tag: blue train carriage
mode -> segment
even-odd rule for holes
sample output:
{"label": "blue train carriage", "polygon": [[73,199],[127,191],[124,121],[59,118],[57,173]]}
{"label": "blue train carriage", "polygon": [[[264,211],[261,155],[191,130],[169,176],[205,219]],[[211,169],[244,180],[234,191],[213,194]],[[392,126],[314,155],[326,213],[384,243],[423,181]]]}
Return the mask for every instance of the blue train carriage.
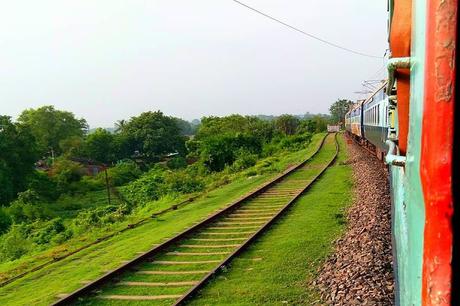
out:
{"label": "blue train carriage", "polygon": [[389,122],[388,112],[389,110],[389,101],[386,92],[387,81],[385,81],[374,93],[363,102],[362,107],[362,122],[363,128],[362,139],[362,143],[369,149],[381,160],[383,160],[388,149],[386,142],[388,138]]}
{"label": "blue train carriage", "polygon": [[348,136],[352,137],[359,142],[363,141],[362,140],[363,133],[362,128],[362,106],[361,108],[362,102],[357,102],[359,103],[354,104],[350,110],[345,116],[345,126]]}

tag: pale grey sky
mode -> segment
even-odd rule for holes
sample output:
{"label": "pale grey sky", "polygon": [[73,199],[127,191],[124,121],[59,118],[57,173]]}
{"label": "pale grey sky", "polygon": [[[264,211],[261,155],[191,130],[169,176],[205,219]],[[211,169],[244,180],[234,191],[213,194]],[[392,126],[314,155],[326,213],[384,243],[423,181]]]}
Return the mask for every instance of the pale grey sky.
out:
{"label": "pale grey sky", "polygon": [[[51,104],[87,119],[91,127],[99,126],[110,127],[117,119],[126,119],[147,110],[161,110],[167,114],[189,119],[199,118],[206,115],[247,114],[269,114],[317,112],[327,112],[329,105],[338,98],[356,98],[354,91],[360,90],[360,83],[382,69],[383,60],[358,56],[320,43],[261,16],[229,0],[124,0],[90,0],[67,1],[0,0],[0,113],[16,117],[23,109]],[[290,0],[242,0],[247,4],[259,9],[303,30],[338,44],[367,53],[383,56],[387,45],[387,23],[386,0]]]}

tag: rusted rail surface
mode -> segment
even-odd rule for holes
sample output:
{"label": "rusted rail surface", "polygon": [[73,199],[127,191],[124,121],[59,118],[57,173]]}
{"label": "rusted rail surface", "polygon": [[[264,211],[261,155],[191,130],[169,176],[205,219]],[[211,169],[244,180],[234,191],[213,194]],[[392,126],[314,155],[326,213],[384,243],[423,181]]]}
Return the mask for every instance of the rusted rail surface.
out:
{"label": "rusted rail surface", "polygon": [[[92,298],[95,290],[100,289],[105,285],[110,286],[125,275],[138,270],[141,264],[150,263],[156,265],[189,265],[212,264],[213,268],[196,271],[163,270],[155,271],[140,271],[146,274],[174,275],[181,274],[189,274],[193,272],[200,272],[205,275],[196,281],[174,282],[119,282],[115,285],[156,287],[179,286],[193,286],[184,293],[142,296],[136,295],[100,295],[95,297],[107,299],[122,300],[168,300],[174,305],[181,305],[192,296],[210,280],[221,268],[229,263],[234,258],[257,237],[261,234],[277,219],[315,182],[334,161],[337,156],[339,148],[335,134],[330,134],[322,140],[320,145],[312,156],[298,165],[289,169],[253,192],[241,198],[197,224],[159,245],[90,283],[57,301],[52,305],[69,305],[83,297]],[[318,155],[326,140],[331,141],[332,137],[335,144],[335,154],[320,167],[308,168],[309,162],[314,162],[314,157]],[[181,261],[176,257],[185,258],[190,256],[194,258],[202,256],[217,256],[217,260]],[[313,170],[317,173],[307,181],[301,179],[301,174]],[[220,241],[221,245],[209,244],[191,244],[191,241],[206,241]],[[175,260],[168,260],[172,256]]]}

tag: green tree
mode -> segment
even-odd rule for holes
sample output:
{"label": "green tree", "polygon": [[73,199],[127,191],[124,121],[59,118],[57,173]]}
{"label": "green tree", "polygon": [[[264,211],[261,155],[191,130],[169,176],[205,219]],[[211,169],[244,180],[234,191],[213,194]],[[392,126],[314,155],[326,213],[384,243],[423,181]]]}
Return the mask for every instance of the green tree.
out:
{"label": "green tree", "polygon": [[38,156],[35,144],[34,139],[29,130],[17,124],[12,122],[10,117],[6,116],[0,116],[0,204],[7,204],[16,197],[17,193],[26,189],[27,185],[28,179],[34,172],[34,164],[37,160]]}
{"label": "green tree", "polygon": [[298,125],[299,125],[300,121],[298,118],[292,115],[285,114],[280,116],[275,120],[275,124],[277,129],[278,130],[286,135],[292,135],[296,133]]}
{"label": "green tree", "polygon": [[70,112],[57,110],[52,106],[44,106],[36,109],[29,109],[22,112],[18,119],[19,122],[31,131],[36,140],[40,154],[45,154],[51,150],[52,150],[58,154],[62,152],[60,146],[60,142],[73,136],[83,137],[83,135],[87,132],[88,126],[85,119],[79,119],[75,118],[74,114]]}
{"label": "green tree", "polygon": [[89,158],[99,162],[106,163],[110,163],[115,161],[115,157],[116,153],[115,150],[114,135],[106,130],[98,127],[95,131],[88,135],[85,144],[85,150],[86,154]]}
{"label": "green tree", "polygon": [[174,118],[165,115],[160,111],[154,112],[145,112],[137,117],[133,117],[126,123],[124,128],[121,133],[126,138],[130,148],[139,153],[148,159],[153,160],[157,159],[160,156],[168,153],[177,152],[181,154],[185,154],[185,137],[181,135],[181,132]]}
{"label": "green tree", "polygon": [[331,116],[331,121],[335,123],[339,123],[343,124],[345,119],[345,115],[353,104],[353,102],[349,100],[345,99],[339,99],[331,105],[329,109]]}

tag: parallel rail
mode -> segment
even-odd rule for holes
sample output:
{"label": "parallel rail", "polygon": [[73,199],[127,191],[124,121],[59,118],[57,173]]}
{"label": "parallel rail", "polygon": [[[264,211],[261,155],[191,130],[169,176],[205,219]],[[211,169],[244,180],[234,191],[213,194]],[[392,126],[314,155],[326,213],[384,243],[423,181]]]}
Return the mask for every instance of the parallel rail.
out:
{"label": "parallel rail", "polygon": [[[229,221],[250,219],[252,218],[244,218],[244,214],[243,209],[239,212],[238,211],[244,203],[251,203],[251,201],[261,201],[257,207],[264,208],[260,203],[265,203],[271,199],[276,199],[278,194],[280,198],[284,196],[287,203],[282,205],[278,205],[279,209],[272,215],[265,219],[262,217],[252,219],[261,219],[264,221],[256,222],[249,222],[249,224],[254,223],[253,227],[259,227],[254,232],[250,232],[250,237],[244,237],[245,241],[230,245],[237,248],[230,252],[220,252],[224,254],[230,253],[223,260],[215,261],[216,265],[209,272],[205,271],[206,275],[196,282],[190,282],[193,286],[184,294],[170,296],[169,298],[175,300],[172,305],[182,305],[189,299],[211,279],[221,268],[229,263],[255,239],[259,236],[293,204],[334,162],[338,154],[339,148],[336,134],[328,134],[321,142],[316,151],[307,159],[296,166],[289,169],[253,192],[239,199],[223,209],[215,213],[206,219],[137,257],[114,270],[109,272],[57,301],[52,305],[68,305],[85,296],[90,296],[93,291],[116,279],[126,272],[131,271],[137,266],[143,263],[149,262],[151,258],[156,256],[165,255],[164,252],[172,247],[177,246],[180,241],[187,241],[193,234],[198,235],[205,233],[206,227],[213,228],[208,226],[220,221],[223,224]],[[331,137],[334,135],[335,148],[335,152],[333,156],[308,183],[297,189],[290,191],[285,188],[276,190],[276,186],[289,176],[307,165],[310,160],[317,156],[323,147],[327,137]],[[230,217],[233,215],[243,214],[243,218]],[[235,232],[235,235],[240,234],[244,234],[244,232]],[[251,204],[246,204],[243,208],[250,207]],[[111,296],[114,298],[120,298],[120,296]],[[120,299],[129,299],[125,296]],[[227,234],[224,232],[216,235]],[[199,255],[203,253],[191,253]],[[269,203],[265,208],[270,207]],[[227,227],[222,227],[219,229],[224,229]],[[241,225],[246,222],[240,222]]]}

